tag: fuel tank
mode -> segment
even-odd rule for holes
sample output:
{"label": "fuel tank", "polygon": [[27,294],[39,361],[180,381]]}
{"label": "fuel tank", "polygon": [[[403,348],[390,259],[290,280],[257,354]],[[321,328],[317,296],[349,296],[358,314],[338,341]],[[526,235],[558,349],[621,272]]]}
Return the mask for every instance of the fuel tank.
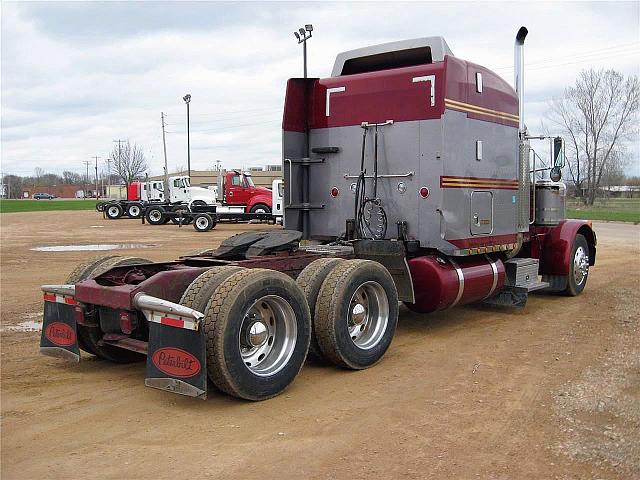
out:
{"label": "fuel tank", "polygon": [[415,304],[406,303],[407,307],[416,312],[423,313],[428,313],[478,301],[487,298],[496,293],[503,287],[505,279],[505,268],[503,262],[486,256],[453,258],[439,255],[430,255],[413,258],[408,261],[413,283],[415,298]]}

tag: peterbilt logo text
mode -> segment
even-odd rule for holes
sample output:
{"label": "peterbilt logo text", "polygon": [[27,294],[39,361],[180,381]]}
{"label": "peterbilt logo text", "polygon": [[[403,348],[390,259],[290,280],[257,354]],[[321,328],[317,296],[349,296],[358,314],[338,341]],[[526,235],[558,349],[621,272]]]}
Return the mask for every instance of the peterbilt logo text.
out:
{"label": "peterbilt logo text", "polygon": [[197,375],[200,371],[201,367],[200,363],[196,357],[190,353],[180,349],[176,348],[165,347],[158,350],[153,354],[152,359],[153,364],[161,371],[168,375],[175,377],[186,378]]}
{"label": "peterbilt logo text", "polygon": [[45,337],[52,343],[59,346],[66,347],[70,346],[76,343],[76,334],[74,329],[65,323],[59,322],[53,322],[46,327],[45,332]]}

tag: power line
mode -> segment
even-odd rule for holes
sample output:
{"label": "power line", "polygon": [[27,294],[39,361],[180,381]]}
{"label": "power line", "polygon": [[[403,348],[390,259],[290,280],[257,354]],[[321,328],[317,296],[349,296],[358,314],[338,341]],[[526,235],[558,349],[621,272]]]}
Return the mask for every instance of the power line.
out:
{"label": "power line", "polygon": [[[526,70],[537,70],[542,69],[563,67],[563,66],[579,64],[590,63],[613,58],[628,56],[633,55],[637,55],[636,51],[630,51],[626,52],[621,52],[617,54],[612,53],[610,54],[602,53],[597,56],[574,61],[566,61],[558,63],[544,64],[546,63],[530,64],[526,65]],[[509,67],[504,67],[493,69],[496,71],[513,71],[513,66]],[[565,58],[571,58],[570,56]]]}

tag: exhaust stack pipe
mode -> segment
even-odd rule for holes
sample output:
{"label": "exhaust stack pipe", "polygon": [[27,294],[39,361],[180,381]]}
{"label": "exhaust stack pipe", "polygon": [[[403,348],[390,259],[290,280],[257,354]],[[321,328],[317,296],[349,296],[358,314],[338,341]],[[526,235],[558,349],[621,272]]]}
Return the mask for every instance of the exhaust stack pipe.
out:
{"label": "exhaust stack pipe", "polygon": [[514,84],[519,103],[519,130],[521,134],[524,134],[525,127],[524,120],[524,42],[528,32],[526,27],[522,26],[518,31],[516,36],[514,48]]}

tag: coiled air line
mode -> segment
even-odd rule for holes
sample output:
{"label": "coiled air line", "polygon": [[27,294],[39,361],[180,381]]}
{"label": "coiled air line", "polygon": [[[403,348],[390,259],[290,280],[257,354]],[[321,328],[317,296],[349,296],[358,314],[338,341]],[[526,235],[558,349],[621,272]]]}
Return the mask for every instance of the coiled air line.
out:
{"label": "coiled air line", "polygon": [[[378,126],[390,124],[393,122],[390,121],[383,124],[371,124],[364,122],[360,125],[363,129],[360,169],[360,173],[357,180],[355,194],[355,222],[356,238],[375,239],[385,239],[387,228],[387,217],[380,198],[377,195],[378,167]],[[373,194],[371,198],[366,197],[366,186],[365,177],[366,173],[365,164],[365,155],[367,131],[371,127],[375,127],[374,140],[373,186]]]}

